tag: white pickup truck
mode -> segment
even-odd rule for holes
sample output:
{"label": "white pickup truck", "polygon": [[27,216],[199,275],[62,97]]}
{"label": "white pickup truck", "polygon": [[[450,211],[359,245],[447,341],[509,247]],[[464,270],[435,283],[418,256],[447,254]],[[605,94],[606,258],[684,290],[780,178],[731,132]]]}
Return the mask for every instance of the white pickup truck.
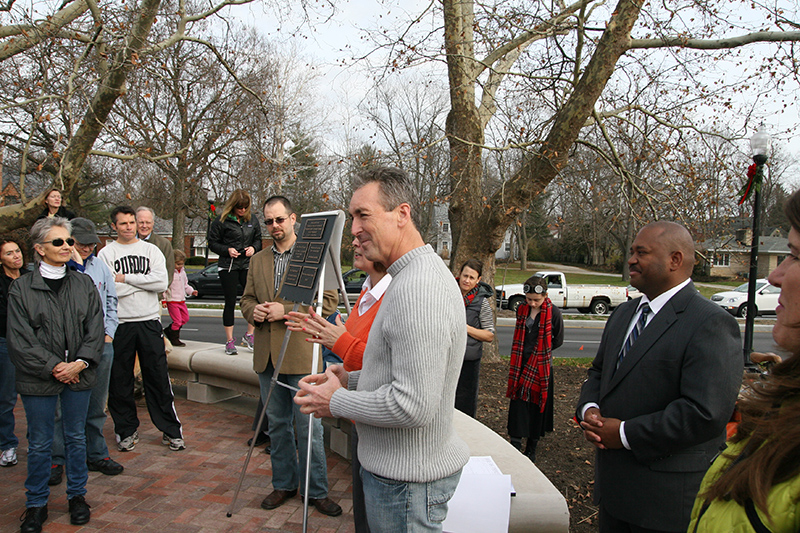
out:
{"label": "white pickup truck", "polygon": [[[627,301],[627,288],[609,285],[567,285],[564,273],[556,271],[542,271],[535,274],[546,278],[548,283],[548,296],[557,307],[564,308],[576,308],[581,312],[597,314],[599,315],[608,313],[611,309]],[[517,307],[525,301],[525,296],[523,292],[523,284],[504,284],[496,287],[496,292],[499,303],[502,307],[516,311]]]}

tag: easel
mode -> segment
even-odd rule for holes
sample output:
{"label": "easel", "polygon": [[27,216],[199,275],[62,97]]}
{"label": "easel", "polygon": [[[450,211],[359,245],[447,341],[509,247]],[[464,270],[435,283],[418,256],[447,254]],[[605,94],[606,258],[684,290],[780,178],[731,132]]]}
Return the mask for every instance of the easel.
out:
{"label": "easel", "polygon": [[[342,275],[340,260],[340,250],[345,218],[344,211],[332,211],[301,215],[301,224],[291,257],[282,281],[279,296],[285,300],[294,302],[293,311],[297,312],[302,302],[304,306],[311,305],[316,291],[317,312],[321,317],[324,287],[337,285],[344,300],[347,313],[351,311]],[[272,376],[268,393],[259,416],[256,429],[247,453],[231,503],[226,516],[231,518],[255,445],[256,437],[260,434],[264,416],[266,412],[275,386],[279,385],[297,392],[295,388],[278,381],[289,340],[292,333],[288,328],[285,333],[277,363]],[[306,490],[303,500],[304,507],[303,532],[307,532],[308,520],[308,488],[313,436],[313,414],[309,414],[309,423],[304,486]],[[311,374],[317,374],[321,348],[318,343],[313,343]]]}

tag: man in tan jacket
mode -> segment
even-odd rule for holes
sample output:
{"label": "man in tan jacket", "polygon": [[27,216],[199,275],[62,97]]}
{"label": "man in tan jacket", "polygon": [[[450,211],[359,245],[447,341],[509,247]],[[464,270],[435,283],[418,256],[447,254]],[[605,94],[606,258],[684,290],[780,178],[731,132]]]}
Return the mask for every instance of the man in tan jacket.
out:
{"label": "man in tan jacket", "polygon": [[[240,301],[241,310],[247,321],[255,326],[254,339],[254,369],[259,375],[262,401],[266,399],[286,330],[284,315],[292,310],[293,303],[284,300],[278,296],[282,282],[296,239],[294,226],[297,218],[288,199],[281,196],[272,196],[264,203],[265,224],[273,241],[272,247],[260,251],[251,258],[245,291]],[[309,503],[322,513],[331,516],[342,514],[342,508],[328,497],[327,471],[321,421],[317,418],[313,419],[312,451],[309,486],[307,491],[300,483],[305,477],[309,417],[301,414],[299,408],[293,401],[294,392],[280,386],[273,391],[267,411],[271,444],[272,480],[273,490],[261,503],[262,508],[270,510],[278,507],[297,494],[298,484],[303,495],[310,498]],[[306,335],[292,332],[277,380],[297,388],[299,380],[312,372],[313,344],[306,341]],[[338,299],[336,291],[324,291],[323,315],[327,316],[335,311]],[[322,360],[318,357],[318,368],[322,369]],[[293,422],[297,429],[297,440],[294,433]]]}

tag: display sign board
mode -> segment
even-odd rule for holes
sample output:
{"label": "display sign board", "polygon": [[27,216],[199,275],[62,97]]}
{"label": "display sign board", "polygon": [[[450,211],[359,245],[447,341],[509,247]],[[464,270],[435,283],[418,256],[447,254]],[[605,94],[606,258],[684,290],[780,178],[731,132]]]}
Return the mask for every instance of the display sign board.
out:
{"label": "display sign board", "polygon": [[[339,262],[341,242],[345,218],[344,212],[334,211],[301,215],[301,224],[297,234],[297,239],[285,273],[280,295],[285,300],[309,305],[316,299],[321,273],[325,270],[324,289],[336,290],[340,285],[335,274],[340,271]],[[334,268],[333,257],[337,263]]]}

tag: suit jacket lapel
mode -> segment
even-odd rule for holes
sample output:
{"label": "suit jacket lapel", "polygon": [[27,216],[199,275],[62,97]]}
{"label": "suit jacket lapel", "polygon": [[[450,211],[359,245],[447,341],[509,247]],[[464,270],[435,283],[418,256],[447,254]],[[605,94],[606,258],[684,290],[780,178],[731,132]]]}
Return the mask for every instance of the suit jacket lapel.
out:
{"label": "suit jacket lapel", "polygon": [[[644,329],[625,357],[616,371],[612,373],[605,392],[601,392],[601,396],[612,389],[634,368],[650,349],[672,326],[678,320],[678,314],[682,312],[696,292],[695,286],[691,283],[682,289],[669,300]],[[620,343],[615,355],[619,354],[624,339]],[[632,314],[627,323],[629,325]]]}

